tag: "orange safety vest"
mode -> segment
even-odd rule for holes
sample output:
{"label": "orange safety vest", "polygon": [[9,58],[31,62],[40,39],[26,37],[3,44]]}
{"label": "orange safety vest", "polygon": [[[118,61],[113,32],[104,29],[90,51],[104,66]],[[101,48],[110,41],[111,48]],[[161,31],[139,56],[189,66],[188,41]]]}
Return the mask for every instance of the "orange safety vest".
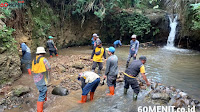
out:
{"label": "orange safety vest", "polygon": [[46,72],[46,68],[44,63],[43,60],[46,59],[42,56],[36,56],[36,57],[32,62],[32,69],[33,73],[41,73]]}

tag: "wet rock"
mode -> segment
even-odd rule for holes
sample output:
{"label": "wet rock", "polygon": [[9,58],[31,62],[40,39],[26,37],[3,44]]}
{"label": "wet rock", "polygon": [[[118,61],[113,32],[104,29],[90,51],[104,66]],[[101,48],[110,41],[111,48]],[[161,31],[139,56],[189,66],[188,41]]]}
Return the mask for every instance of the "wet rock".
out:
{"label": "wet rock", "polygon": [[184,92],[183,92],[178,93],[182,96],[180,97],[187,98],[188,96],[188,94]]}
{"label": "wet rock", "polygon": [[180,99],[181,97],[180,93],[179,95],[178,93],[176,96],[176,99]]}
{"label": "wet rock", "polygon": [[79,69],[83,69],[84,68],[84,64],[78,63],[76,63],[71,66],[74,68]]}
{"label": "wet rock", "polygon": [[163,100],[168,101],[170,100],[170,96],[166,93],[156,93],[152,94],[151,98],[154,100],[159,99]]}
{"label": "wet rock", "polygon": [[196,104],[199,104],[199,101],[198,100],[194,100],[195,105]]}
{"label": "wet rock", "polygon": [[14,87],[13,92],[13,96],[17,96],[18,97],[30,92],[30,88],[26,86],[21,85],[17,85],[19,86]]}
{"label": "wet rock", "polygon": [[61,87],[55,87],[52,92],[53,95],[65,96],[69,94],[69,93],[68,89]]}
{"label": "wet rock", "polygon": [[170,90],[172,90],[174,93],[176,90],[176,88],[172,86],[171,85]]}

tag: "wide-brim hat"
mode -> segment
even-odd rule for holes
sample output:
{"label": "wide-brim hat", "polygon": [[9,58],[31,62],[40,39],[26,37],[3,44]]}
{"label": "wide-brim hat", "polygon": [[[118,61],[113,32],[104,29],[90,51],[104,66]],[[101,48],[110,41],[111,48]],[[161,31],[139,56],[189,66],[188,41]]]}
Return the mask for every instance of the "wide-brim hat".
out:
{"label": "wide-brim hat", "polygon": [[46,52],[44,48],[45,47],[37,47],[36,55],[37,54],[45,54]]}

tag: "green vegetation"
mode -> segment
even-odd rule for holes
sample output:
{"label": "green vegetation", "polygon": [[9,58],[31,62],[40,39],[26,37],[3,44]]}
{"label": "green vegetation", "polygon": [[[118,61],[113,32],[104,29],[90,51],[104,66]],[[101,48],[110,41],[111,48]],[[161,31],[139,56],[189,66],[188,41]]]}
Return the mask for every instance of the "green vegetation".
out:
{"label": "green vegetation", "polygon": [[[126,12],[122,12],[120,13],[109,17],[108,16],[109,20],[105,20],[104,25],[106,30],[105,32],[109,38],[109,40],[113,41],[120,38],[123,38],[123,40],[129,38],[132,34],[136,34],[138,36],[142,38],[145,35],[150,33],[151,25],[150,20],[146,17],[140,14],[136,13],[134,13],[130,14]],[[117,37],[116,35],[117,33]]]}
{"label": "green vegetation", "polygon": [[15,30],[11,28],[4,26],[2,30],[0,30],[0,47],[3,47],[7,49],[8,50],[12,50],[12,51],[16,50],[16,45],[15,44],[16,42],[12,35],[12,34]]}
{"label": "green vegetation", "polygon": [[196,30],[200,30],[200,3],[196,3],[198,4],[191,4],[192,8],[192,9],[194,12],[194,16],[192,22],[193,24],[192,29]]}
{"label": "green vegetation", "polygon": [[31,14],[33,25],[33,31],[32,29],[33,38],[36,39],[41,38],[45,38],[48,34],[50,30],[51,26],[53,26],[58,20],[57,15],[55,15],[52,9],[53,8],[50,8],[49,4],[43,2],[35,1],[31,1],[30,6],[31,4],[31,9],[29,10],[29,14]]}
{"label": "green vegetation", "polygon": [[[2,25],[2,29],[0,29],[0,47],[4,48],[8,51],[15,51],[17,47],[16,46],[16,42],[12,35],[15,30],[15,29],[7,27],[6,25]],[[12,9],[6,8],[1,8],[0,13],[0,19],[3,19],[10,18],[12,13],[11,14]],[[7,2],[8,3],[12,1],[10,0],[2,0],[1,3],[3,3]]]}

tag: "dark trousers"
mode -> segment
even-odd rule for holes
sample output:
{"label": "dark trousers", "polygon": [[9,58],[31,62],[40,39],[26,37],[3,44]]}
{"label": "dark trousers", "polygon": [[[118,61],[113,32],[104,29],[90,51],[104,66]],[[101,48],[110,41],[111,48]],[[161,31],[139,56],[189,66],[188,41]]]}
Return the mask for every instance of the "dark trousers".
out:
{"label": "dark trousers", "polygon": [[124,88],[128,89],[130,84],[131,86],[134,91],[134,93],[139,94],[140,89],[139,86],[138,82],[136,78],[131,78],[125,75],[124,77],[125,83]]}
{"label": "dark trousers", "polygon": [[100,74],[103,67],[103,63],[101,62],[94,62],[93,60],[92,71],[95,71],[95,68],[97,67],[97,63],[99,67],[98,71],[98,74]]}
{"label": "dark trousers", "polygon": [[53,52],[56,56],[57,55],[57,51],[55,50],[49,50],[50,55],[53,55]]}
{"label": "dark trousers", "polygon": [[114,76],[108,75],[107,78],[107,83],[108,87],[114,86],[115,88],[116,86],[116,82],[117,76],[116,75]]}
{"label": "dark trousers", "polygon": [[98,78],[91,83],[86,84],[84,88],[82,90],[82,95],[87,95],[91,90],[91,92],[95,92],[95,91],[98,86],[100,82],[100,78]]}

